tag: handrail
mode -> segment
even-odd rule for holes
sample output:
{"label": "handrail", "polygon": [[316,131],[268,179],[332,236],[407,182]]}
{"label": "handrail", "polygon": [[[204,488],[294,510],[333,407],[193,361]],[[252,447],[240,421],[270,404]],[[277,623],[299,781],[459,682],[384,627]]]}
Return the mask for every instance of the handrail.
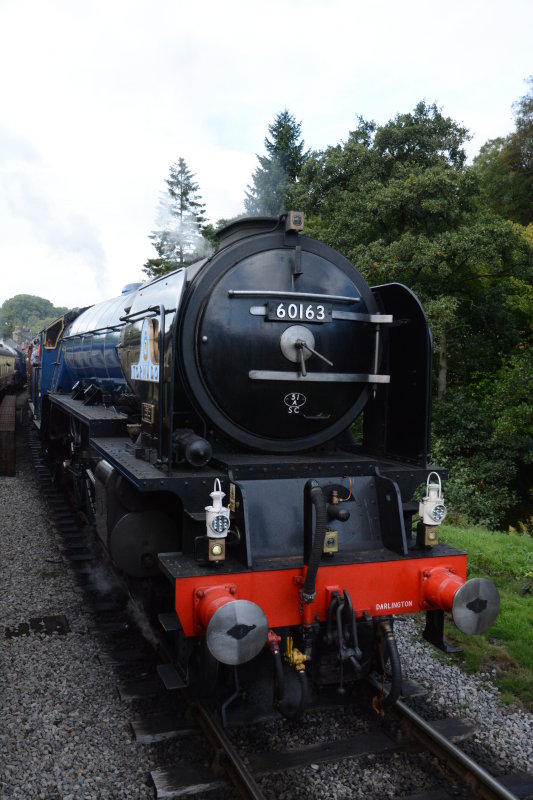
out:
{"label": "handrail", "polygon": [[312,292],[298,292],[279,290],[270,290],[262,289],[244,290],[228,289],[227,292],[229,298],[238,297],[270,297],[275,299],[280,298],[295,299],[293,300],[304,299],[320,301],[338,302],[352,304],[361,302],[361,297],[357,297],[340,295],[331,295]]}
{"label": "handrail", "polygon": [[160,309],[163,308],[163,313],[166,314],[174,313],[176,310],[176,308],[170,309],[165,310],[163,306],[159,305],[149,306],[142,310],[129,314],[119,317],[120,321],[126,322],[139,321],[144,318],[142,316],[151,313],[155,316],[160,313]]}
{"label": "handrail", "polygon": [[164,357],[165,335],[165,307],[161,303],[158,307],[159,311],[159,330],[158,334],[159,346],[159,403],[158,436],[158,455],[161,465],[163,462],[163,430],[164,408]]}
{"label": "handrail", "polygon": [[62,340],[77,338],[81,338],[85,336],[93,335],[106,332],[111,332],[115,331],[120,330],[125,327],[125,323],[121,325],[112,325],[106,326],[99,328],[85,331],[78,333],[68,335],[62,337]]}

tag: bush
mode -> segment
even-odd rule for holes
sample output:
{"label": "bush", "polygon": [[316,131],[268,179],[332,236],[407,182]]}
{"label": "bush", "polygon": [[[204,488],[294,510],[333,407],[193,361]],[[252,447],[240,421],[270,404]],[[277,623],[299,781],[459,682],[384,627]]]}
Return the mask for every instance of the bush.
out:
{"label": "bush", "polygon": [[464,389],[450,389],[443,400],[435,401],[433,415],[432,461],[451,470],[445,489],[445,494],[451,521],[482,525],[492,530],[500,529],[509,513],[518,500],[513,485],[517,477],[520,453],[513,443],[494,436],[494,418],[490,416],[484,403],[471,395]]}

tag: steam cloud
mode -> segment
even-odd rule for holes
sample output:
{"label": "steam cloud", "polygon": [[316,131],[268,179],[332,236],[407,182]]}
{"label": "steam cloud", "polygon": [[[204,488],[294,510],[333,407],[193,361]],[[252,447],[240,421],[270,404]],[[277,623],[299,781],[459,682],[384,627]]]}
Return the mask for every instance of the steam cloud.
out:
{"label": "steam cloud", "polygon": [[191,261],[208,257],[214,252],[210,243],[202,234],[200,226],[192,212],[188,211],[181,212],[181,216],[177,215],[176,209],[168,195],[161,195],[156,222],[159,231],[151,236],[157,244],[160,257],[167,261],[191,263]]}

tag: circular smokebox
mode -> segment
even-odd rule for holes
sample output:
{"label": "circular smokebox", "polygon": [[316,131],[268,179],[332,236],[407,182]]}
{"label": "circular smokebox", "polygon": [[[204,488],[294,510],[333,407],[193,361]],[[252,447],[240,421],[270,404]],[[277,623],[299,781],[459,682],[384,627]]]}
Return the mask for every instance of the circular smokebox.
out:
{"label": "circular smokebox", "polygon": [[[354,376],[369,373],[373,367],[375,337],[372,325],[358,319],[378,312],[376,300],[360,273],[344,257],[322,244],[306,237],[295,238],[293,246],[288,246],[283,232],[251,237],[222,248],[193,278],[181,314],[178,336],[180,367],[192,404],[226,436],[244,446],[264,452],[285,453],[307,450],[322,445],[344,431],[363,409],[370,395],[369,383]],[[287,330],[299,326],[301,339],[316,352],[296,347]],[[300,406],[288,405],[287,398],[295,394],[306,400]],[[300,374],[303,359],[307,375]]]}

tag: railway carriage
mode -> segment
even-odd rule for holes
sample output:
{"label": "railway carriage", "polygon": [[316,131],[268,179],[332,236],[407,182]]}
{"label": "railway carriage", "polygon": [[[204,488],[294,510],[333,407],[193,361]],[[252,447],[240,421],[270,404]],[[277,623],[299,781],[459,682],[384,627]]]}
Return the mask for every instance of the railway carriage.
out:
{"label": "railway carriage", "polygon": [[13,347],[0,341],[0,396],[7,392],[16,392],[22,389],[26,380],[26,363],[24,353],[17,348]]}

